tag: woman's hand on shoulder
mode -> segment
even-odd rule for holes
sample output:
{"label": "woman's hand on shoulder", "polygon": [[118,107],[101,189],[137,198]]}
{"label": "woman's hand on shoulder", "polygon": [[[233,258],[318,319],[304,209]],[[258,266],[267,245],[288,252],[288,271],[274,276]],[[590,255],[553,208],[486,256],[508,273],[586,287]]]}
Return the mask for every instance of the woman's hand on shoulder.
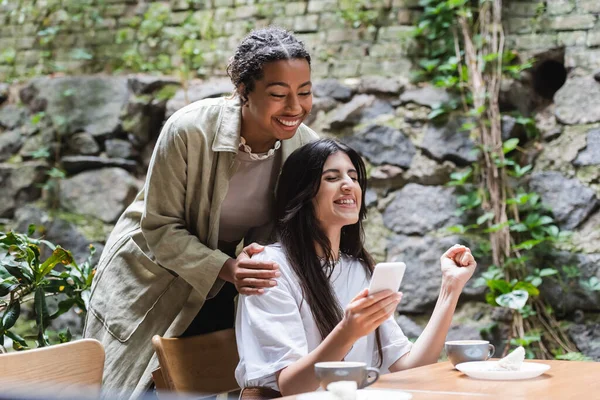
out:
{"label": "woman's hand on shoulder", "polygon": [[477,264],[468,247],[456,244],[447,250],[440,258],[443,282],[450,285],[450,287],[461,291],[474,272]]}
{"label": "woman's hand on shoulder", "polygon": [[225,274],[222,278],[233,283],[240,294],[248,295],[263,294],[265,288],[272,287],[277,285],[275,278],[280,277],[279,267],[275,261],[261,261],[250,258],[254,255],[264,251],[264,246],[253,243],[244,248],[237,258],[228,260],[224,266]]}
{"label": "woman's hand on shoulder", "polygon": [[364,289],[354,298],[346,308],[343,319],[338,326],[342,330],[348,333],[355,340],[356,340],[371,333],[394,313],[402,297],[402,293],[388,290],[379,292],[372,294],[368,294],[368,289]]}

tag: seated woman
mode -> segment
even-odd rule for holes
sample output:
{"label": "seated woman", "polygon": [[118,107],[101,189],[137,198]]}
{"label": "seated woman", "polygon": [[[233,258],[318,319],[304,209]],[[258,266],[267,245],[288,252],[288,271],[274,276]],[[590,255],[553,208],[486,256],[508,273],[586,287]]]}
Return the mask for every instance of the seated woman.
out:
{"label": "seated woman", "polygon": [[320,386],[314,374],[314,364],[323,361],[360,361],[379,368],[382,373],[402,370],[436,362],[441,352],[460,293],[477,266],[468,248],[456,244],[441,256],[442,282],[439,298],[427,327],[415,343],[410,343],[392,317],[403,294],[387,291],[369,294],[367,289],[374,264],[363,243],[362,222],[366,215],[365,199],[366,185],[365,165],[358,154],[348,146],[326,138],[303,146],[292,153],[283,166],[276,194],[276,214],[278,242],[252,258],[257,261],[270,260],[279,263],[281,275],[276,286],[266,290],[263,296],[239,296],[236,324],[236,333],[240,362],[236,371],[236,378],[241,387],[269,387],[285,396],[315,390]]}

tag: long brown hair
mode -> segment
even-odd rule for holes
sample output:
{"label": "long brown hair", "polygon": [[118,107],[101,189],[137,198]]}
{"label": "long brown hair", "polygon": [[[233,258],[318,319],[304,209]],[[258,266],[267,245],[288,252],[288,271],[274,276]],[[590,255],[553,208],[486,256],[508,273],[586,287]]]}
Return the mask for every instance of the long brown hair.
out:
{"label": "long brown hair", "polygon": [[[362,190],[362,199],[358,223],[345,226],[341,230],[340,252],[360,260],[368,275],[372,274],[374,262],[364,246],[364,234],[362,222],[366,216],[365,195],[367,187],[367,179],[365,165],[358,153],[346,145],[330,139],[322,139],[305,145],[294,151],[285,162],[280,176],[276,194],[276,205],[277,235],[291,266],[299,279],[304,298],[307,301],[320,334],[323,340],[343,318],[343,309],[336,298],[329,280],[333,271],[335,260],[329,239],[320,227],[315,215],[312,200],[318,193],[324,164],[329,156],[340,151],[348,155],[358,174],[358,182]],[[379,328],[376,329],[376,338],[380,367],[383,360]],[[325,256],[324,262],[317,256],[315,243],[323,249]]]}

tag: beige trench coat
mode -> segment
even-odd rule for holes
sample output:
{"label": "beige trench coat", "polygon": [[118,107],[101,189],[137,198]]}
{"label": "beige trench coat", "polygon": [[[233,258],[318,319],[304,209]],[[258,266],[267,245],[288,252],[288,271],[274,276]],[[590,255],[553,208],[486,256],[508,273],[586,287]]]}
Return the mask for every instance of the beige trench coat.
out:
{"label": "beige trench coat", "polygon": [[[137,397],[145,391],[151,382],[151,372],[159,366],[150,342],[154,334],[175,338],[184,332],[201,308],[205,300],[217,294],[224,282],[217,276],[228,256],[217,249],[220,209],[228,190],[229,181],[238,168],[235,158],[239,144],[241,121],[241,107],[238,99],[217,98],[198,101],[176,112],[165,124],[154,150],[144,188],[119,219],[105,246],[93,284],[84,336],[98,339],[104,345],[106,356],[103,386],[112,395]],[[294,137],[281,143],[282,162],[298,147],[317,138],[317,134],[302,124]],[[272,224],[251,231],[246,240],[262,242],[271,235]]]}

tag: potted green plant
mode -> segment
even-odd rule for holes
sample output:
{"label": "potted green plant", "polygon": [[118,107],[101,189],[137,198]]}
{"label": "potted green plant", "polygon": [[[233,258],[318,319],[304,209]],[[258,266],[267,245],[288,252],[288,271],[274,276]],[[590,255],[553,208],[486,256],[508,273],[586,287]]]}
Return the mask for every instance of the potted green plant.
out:
{"label": "potted green plant", "polygon": [[[80,313],[86,312],[94,270],[91,259],[96,250],[90,244],[90,256],[79,266],[75,261],[70,251],[41,238],[33,238],[36,226],[30,225],[27,234],[0,231],[0,351],[6,351],[4,347],[5,336],[12,340],[14,350],[23,350],[29,348],[27,340],[29,336],[21,336],[15,332],[14,328],[21,315],[22,304],[32,302],[32,308],[35,319],[35,331],[29,337],[35,338],[38,348],[51,345],[46,330],[52,321],[75,306]],[[46,299],[52,296],[58,296],[58,303],[51,314]],[[71,341],[71,331],[58,333],[57,342]],[[51,254],[44,258],[44,247],[50,250]]]}

